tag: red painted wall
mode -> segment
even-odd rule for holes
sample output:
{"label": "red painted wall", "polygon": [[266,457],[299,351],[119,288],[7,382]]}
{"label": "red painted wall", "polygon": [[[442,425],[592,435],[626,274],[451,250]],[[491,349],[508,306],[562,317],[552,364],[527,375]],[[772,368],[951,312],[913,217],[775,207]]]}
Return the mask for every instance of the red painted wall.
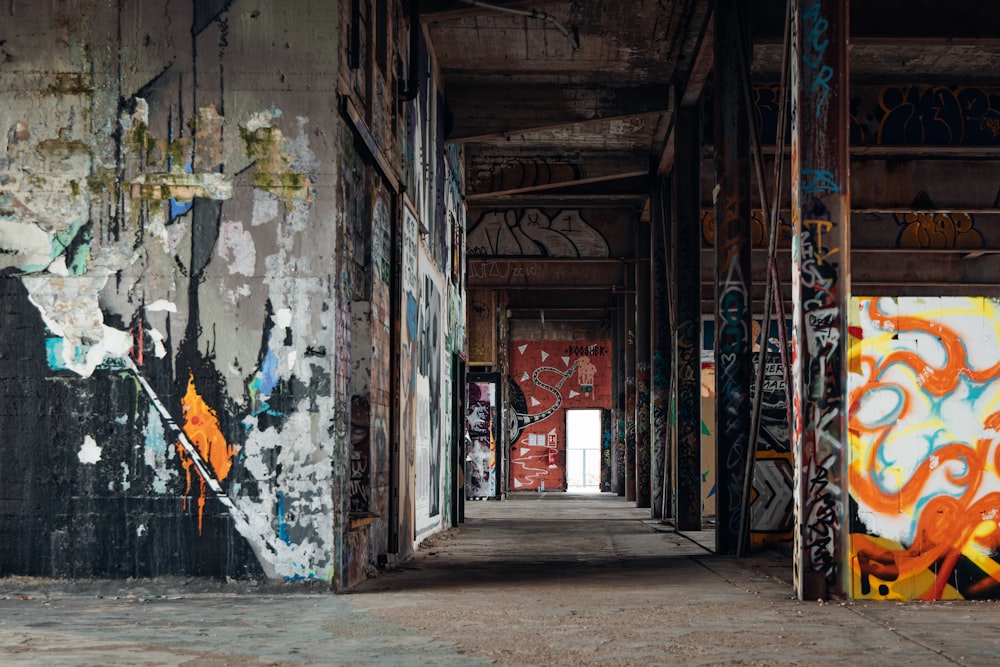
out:
{"label": "red painted wall", "polygon": [[519,392],[515,391],[511,406],[518,419],[518,426],[512,429],[510,447],[511,490],[541,490],[543,483],[546,490],[565,489],[566,408],[611,408],[611,340],[557,340],[537,341],[515,340],[510,344],[511,377]]}

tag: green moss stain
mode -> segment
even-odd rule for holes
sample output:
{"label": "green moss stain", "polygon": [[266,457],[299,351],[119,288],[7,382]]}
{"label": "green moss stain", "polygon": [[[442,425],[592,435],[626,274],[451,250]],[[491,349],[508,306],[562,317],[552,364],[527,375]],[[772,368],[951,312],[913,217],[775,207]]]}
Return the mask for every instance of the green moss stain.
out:
{"label": "green moss stain", "polygon": [[36,151],[41,157],[50,158],[66,158],[78,155],[89,156],[91,153],[90,147],[84,142],[80,140],[67,139],[61,136],[59,138],[49,139],[39,142],[36,147]]}
{"label": "green moss stain", "polygon": [[47,87],[47,93],[54,95],[81,95],[93,93],[95,89],[90,84],[84,73],[59,73]]}
{"label": "green moss stain", "polygon": [[283,150],[284,137],[276,127],[262,127],[252,130],[240,126],[240,135],[245,145],[248,158],[253,162],[253,170],[251,176],[251,182],[254,187],[267,191],[282,199],[287,205],[296,200],[308,200],[310,194],[311,182],[307,175],[291,169],[291,159]]}

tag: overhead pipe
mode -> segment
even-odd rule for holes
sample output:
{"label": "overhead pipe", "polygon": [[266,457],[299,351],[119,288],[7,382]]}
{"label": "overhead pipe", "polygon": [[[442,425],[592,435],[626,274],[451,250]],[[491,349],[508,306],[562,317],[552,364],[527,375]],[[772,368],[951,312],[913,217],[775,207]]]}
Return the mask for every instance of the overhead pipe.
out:
{"label": "overhead pipe", "polygon": [[550,23],[560,31],[571,44],[574,51],[579,50],[579,35],[576,27],[572,26],[572,32],[553,16],[543,11],[535,9],[525,10],[497,5],[479,0],[459,0],[465,4],[486,9],[518,15],[544,21]]}

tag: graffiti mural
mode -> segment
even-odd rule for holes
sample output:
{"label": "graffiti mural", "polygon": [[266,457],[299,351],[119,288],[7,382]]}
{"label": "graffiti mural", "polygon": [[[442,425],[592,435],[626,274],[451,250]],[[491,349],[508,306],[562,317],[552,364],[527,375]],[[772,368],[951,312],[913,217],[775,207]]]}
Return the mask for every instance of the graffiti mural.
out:
{"label": "graffiti mural", "polygon": [[[772,320],[769,334],[766,339],[765,367],[758,438],[753,471],[753,481],[750,502],[750,548],[755,549],[778,546],[790,547],[792,542],[793,514],[793,470],[789,436],[785,384],[777,322]],[[712,349],[714,344],[714,321],[707,319],[703,321],[702,364],[702,441],[703,451],[702,502],[706,514],[712,514],[715,506],[715,369]],[[761,320],[755,319],[752,324],[754,377],[756,377],[758,353],[763,342]]]}
{"label": "graffiti mural", "polygon": [[510,384],[513,397],[509,422],[511,482],[514,490],[560,489],[565,487],[565,408],[611,408],[611,346],[608,340],[597,341],[512,341],[511,378]]}
{"label": "graffiti mural", "polygon": [[609,257],[609,249],[605,237],[581,218],[579,210],[565,210],[557,212],[551,217],[541,209],[530,208],[519,211],[514,209],[484,212],[468,232],[467,245],[468,255],[507,256],[583,257]]}
{"label": "graffiti mural", "polygon": [[850,553],[853,596],[863,598],[910,599],[996,598],[1000,590],[1000,524],[1000,409],[1000,304],[994,299],[967,297],[911,298],[853,298],[850,313],[850,372],[848,378],[850,413],[849,489],[852,502]]}
{"label": "graffiti mural", "polygon": [[470,379],[467,385],[468,394],[465,423],[466,435],[466,450],[465,491],[467,499],[479,499],[496,497],[498,491],[497,482],[497,443],[496,439],[498,386],[496,382],[484,381]]}
{"label": "graffiti mural", "polygon": [[971,249],[983,248],[984,239],[981,231],[975,227],[974,215],[970,213],[940,212],[907,212],[893,214],[899,229],[896,246],[900,248]]}
{"label": "graffiti mural", "polygon": [[442,369],[444,358],[442,324],[445,320],[442,295],[443,277],[436,264],[426,253],[422,251],[419,262],[421,286],[418,326],[416,396],[417,403],[416,446],[416,503],[418,535],[440,523],[441,490],[442,443],[444,424]]}

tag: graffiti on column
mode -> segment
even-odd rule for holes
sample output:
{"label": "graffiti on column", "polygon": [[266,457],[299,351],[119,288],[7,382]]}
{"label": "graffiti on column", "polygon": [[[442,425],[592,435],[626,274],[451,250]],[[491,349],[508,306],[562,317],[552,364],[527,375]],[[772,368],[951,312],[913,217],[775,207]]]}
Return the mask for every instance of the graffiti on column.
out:
{"label": "graffiti on column", "polygon": [[851,446],[848,468],[853,509],[850,540],[853,594],[857,597],[889,599],[918,599],[995,598],[1000,591],[998,547],[1000,543],[1000,478],[997,443],[1000,430],[1000,304],[996,299],[967,297],[905,298],[852,299],[850,330],[852,363],[848,377]]}
{"label": "graffiti on column", "polygon": [[650,411],[649,374],[649,365],[645,363],[638,363],[637,367],[636,384],[636,450],[637,454],[636,465],[637,498],[640,506],[647,506],[650,500],[651,488]]}
{"label": "graffiti on column", "polygon": [[[725,480],[718,488],[720,504],[717,508],[720,522],[720,544],[723,536],[734,548],[742,519],[742,491],[749,440],[749,369],[750,349],[748,276],[746,272],[746,251],[749,240],[746,235],[745,200],[735,186],[728,188],[732,192],[726,199],[716,239],[718,265],[716,270],[718,278],[716,373],[718,390],[717,445],[725,448],[724,460],[720,461],[719,480]],[[743,160],[734,160],[720,180],[725,190],[745,170]],[[728,155],[736,155],[735,147],[729,146],[724,152]]]}
{"label": "graffiti on column", "polygon": [[847,502],[841,472],[843,457],[843,420],[845,416],[842,393],[843,354],[840,271],[844,258],[841,246],[848,231],[841,226],[846,185],[833,169],[841,168],[831,146],[841,114],[844,91],[832,88],[837,82],[830,19],[825,15],[835,4],[815,2],[805,7],[801,14],[801,51],[796,58],[796,66],[802,68],[800,90],[794,97],[801,108],[792,111],[798,127],[796,137],[807,143],[793,143],[793,152],[801,157],[793,173],[795,239],[793,245],[793,292],[795,299],[793,362],[794,393],[793,406],[793,440],[796,444],[799,492],[795,498],[798,523],[796,558],[796,579],[800,594],[810,596],[840,593],[844,539],[843,513]]}

